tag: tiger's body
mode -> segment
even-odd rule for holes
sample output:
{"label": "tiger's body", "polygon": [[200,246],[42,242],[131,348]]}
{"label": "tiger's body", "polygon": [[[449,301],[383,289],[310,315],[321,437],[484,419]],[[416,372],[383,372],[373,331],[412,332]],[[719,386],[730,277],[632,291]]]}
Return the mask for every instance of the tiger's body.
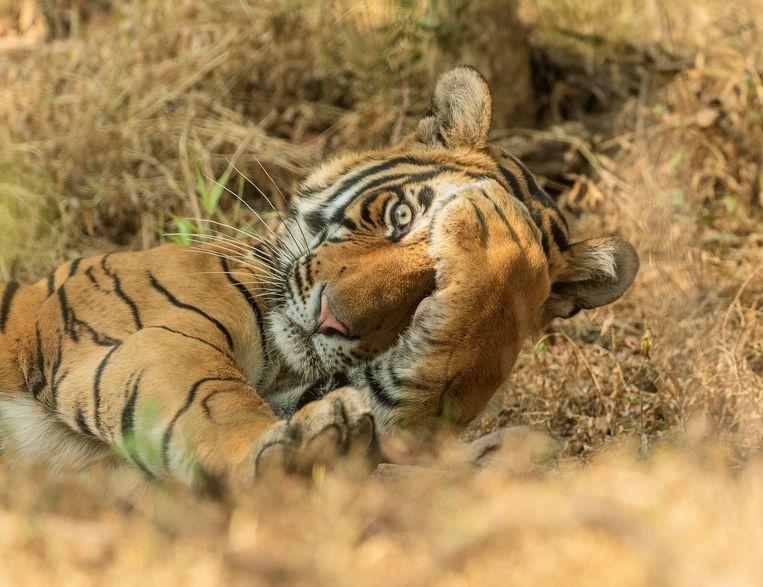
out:
{"label": "tiger's body", "polygon": [[103,255],[69,262],[35,285],[0,285],[0,441],[30,453],[49,455],[52,464],[84,466],[115,448],[149,476],[173,476],[193,483],[200,472],[246,483],[267,468],[307,469],[316,459],[352,451],[372,455],[377,434],[399,426],[424,425],[441,418],[463,423],[476,415],[507,376],[527,335],[553,318],[614,301],[629,287],[639,265],[632,247],[617,237],[569,243],[566,220],[524,166],[513,158],[503,162],[487,144],[491,110],[490,95],[483,78],[471,68],[458,68],[440,78],[431,110],[412,137],[393,149],[345,155],[323,165],[308,178],[276,244],[229,238],[187,249],[170,244],[144,252]]}

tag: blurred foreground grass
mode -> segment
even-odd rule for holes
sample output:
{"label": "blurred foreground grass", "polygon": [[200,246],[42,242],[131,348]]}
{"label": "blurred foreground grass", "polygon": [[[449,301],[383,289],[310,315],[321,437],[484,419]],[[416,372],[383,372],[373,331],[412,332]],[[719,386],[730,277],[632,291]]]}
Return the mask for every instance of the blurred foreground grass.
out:
{"label": "blurred foreground grass", "polygon": [[261,200],[235,173],[225,177],[229,158],[280,205],[308,167],[336,150],[394,142],[425,111],[433,78],[452,63],[468,61],[485,69],[497,93],[495,142],[529,161],[565,210],[578,237],[615,231],[637,244],[643,262],[638,280],[623,301],[552,327],[527,344],[509,384],[469,434],[525,423],[560,442],[560,454],[538,465],[523,461],[524,442],[481,470],[360,483],[340,475],[317,476],[312,484],[263,486],[231,503],[211,502],[175,487],[151,489],[117,506],[106,481],[96,475],[86,486],[5,460],[0,469],[0,583],[116,583],[525,584],[578,582],[584,584],[760,584],[763,333],[760,304],[763,293],[763,6],[760,1],[559,0],[390,2],[198,0],[122,2],[44,1],[44,17],[33,1],[0,1],[0,278],[35,278],[66,258],[106,249],[147,247],[209,215],[242,224],[253,220],[231,198],[215,196],[204,176],[222,178],[256,208]]}

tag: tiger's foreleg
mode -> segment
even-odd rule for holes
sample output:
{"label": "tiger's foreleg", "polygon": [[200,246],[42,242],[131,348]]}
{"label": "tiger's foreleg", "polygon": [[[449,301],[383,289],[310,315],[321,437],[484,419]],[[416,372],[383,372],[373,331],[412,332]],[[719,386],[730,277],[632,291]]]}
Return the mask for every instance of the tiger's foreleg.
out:
{"label": "tiger's foreleg", "polygon": [[114,451],[152,477],[174,477],[188,483],[194,483],[206,474],[241,482],[252,475],[251,454],[257,439],[278,422],[277,418],[224,350],[202,339],[159,328],[144,328],[98,356],[98,361],[75,359],[57,392],[57,411],[73,429],[110,445]]}
{"label": "tiger's foreleg", "polygon": [[[181,335],[157,328],[147,328],[133,335],[120,345],[112,348],[95,366],[95,375],[84,379],[95,382],[92,389],[61,389],[59,400],[68,403],[71,424],[109,444],[119,453],[152,477],[175,477],[192,485],[209,475],[234,485],[246,485],[275,469],[288,472],[309,472],[316,462],[330,463],[343,454],[358,452],[373,461],[375,444],[374,424],[365,403],[354,394],[335,392],[302,408],[288,420],[279,419],[225,352],[200,339]],[[89,395],[91,399],[89,410],[78,407]]]}
{"label": "tiger's foreleg", "polygon": [[411,325],[391,349],[350,373],[350,381],[356,386],[368,390],[381,428],[388,429],[398,425],[421,424],[442,418],[462,425],[475,417],[508,375],[529,329],[524,317],[533,315],[544,297],[531,298],[522,285],[543,275],[546,263],[541,257],[529,258],[520,254],[523,241],[540,237],[532,232],[532,222],[508,224],[508,216],[527,212],[500,197],[500,191],[486,181],[478,186],[455,195],[433,217],[429,248],[435,262],[437,290],[419,305]]}

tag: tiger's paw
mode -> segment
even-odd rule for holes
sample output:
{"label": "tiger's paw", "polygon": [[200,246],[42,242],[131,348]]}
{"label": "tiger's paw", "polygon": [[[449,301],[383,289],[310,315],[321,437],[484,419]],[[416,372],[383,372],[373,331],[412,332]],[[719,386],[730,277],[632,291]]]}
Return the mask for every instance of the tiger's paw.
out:
{"label": "tiger's paw", "polygon": [[[438,290],[451,289],[460,293],[482,299],[488,293],[502,293],[509,280],[507,268],[516,263],[527,263],[522,254],[528,242],[535,241],[540,244],[541,235],[531,218],[525,206],[506,194],[505,190],[494,180],[481,180],[458,191],[433,214],[430,241],[430,252],[435,259]],[[537,258],[538,265],[545,260]]]}
{"label": "tiger's paw", "polygon": [[315,466],[335,467],[339,462],[368,473],[379,463],[380,453],[375,422],[365,397],[361,392],[354,388],[346,387],[331,392],[322,399],[306,405],[289,420],[277,423],[257,442],[253,454],[256,478],[266,478],[274,474],[285,473],[306,475],[311,473]]}

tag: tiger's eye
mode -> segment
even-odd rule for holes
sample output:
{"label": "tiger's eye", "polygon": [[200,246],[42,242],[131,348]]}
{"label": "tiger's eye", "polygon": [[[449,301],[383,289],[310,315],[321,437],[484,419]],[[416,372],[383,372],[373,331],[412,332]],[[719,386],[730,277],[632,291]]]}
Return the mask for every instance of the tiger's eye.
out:
{"label": "tiger's eye", "polygon": [[394,208],[393,213],[393,219],[397,227],[402,228],[406,227],[412,221],[413,217],[413,212],[410,206],[404,203],[400,203]]}

